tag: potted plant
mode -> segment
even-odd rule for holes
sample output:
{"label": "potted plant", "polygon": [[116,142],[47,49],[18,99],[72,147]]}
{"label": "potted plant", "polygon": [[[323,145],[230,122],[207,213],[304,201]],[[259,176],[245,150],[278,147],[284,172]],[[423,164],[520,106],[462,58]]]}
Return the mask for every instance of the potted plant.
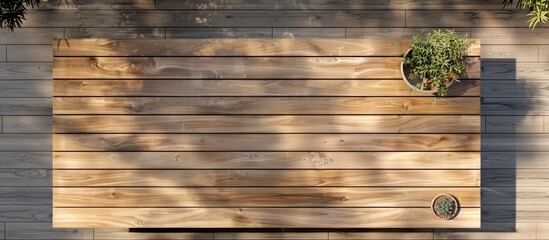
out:
{"label": "potted plant", "polygon": [[438,217],[444,219],[449,220],[455,218],[459,213],[460,206],[458,200],[453,196],[449,194],[442,194],[437,196],[433,199],[432,206],[431,206],[434,214]]}
{"label": "potted plant", "polygon": [[449,86],[455,82],[459,82],[459,78],[466,74],[467,66],[466,58],[469,47],[469,41],[467,37],[457,35],[454,31],[450,30],[443,31],[436,30],[423,37],[414,36],[411,46],[405,54],[401,64],[401,71],[403,79],[412,90],[424,93],[431,93],[435,94],[439,97],[443,97],[447,94]]}

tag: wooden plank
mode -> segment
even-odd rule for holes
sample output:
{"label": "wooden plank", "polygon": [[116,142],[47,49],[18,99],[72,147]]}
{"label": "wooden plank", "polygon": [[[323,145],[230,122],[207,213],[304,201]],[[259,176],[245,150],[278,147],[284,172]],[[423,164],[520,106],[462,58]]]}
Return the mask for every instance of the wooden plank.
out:
{"label": "wooden plank", "polygon": [[[480,153],[476,152],[54,152],[53,169],[153,169],[159,166],[164,169],[297,169],[434,169],[438,168],[447,169],[480,169]],[[486,157],[496,165],[511,162],[504,157],[510,155],[491,154]],[[547,163],[540,153],[535,156],[523,156],[533,158],[540,166]]]}
{"label": "wooden plank", "polygon": [[315,9],[336,9],[340,10],[353,9],[390,9],[394,10],[429,9],[446,9],[450,8],[454,10],[475,9],[501,9],[501,2],[494,0],[483,1],[469,0],[452,0],[443,2],[435,0],[424,0],[420,1],[416,0],[409,1],[395,0],[345,1],[340,1],[318,0],[313,1],[301,0],[278,0],[276,1],[262,0],[196,0],[191,3],[174,0],[157,0],[157,9],[183,9],[188,10],[192,9],[196,10],[211,9],[271,9],[275,10],[282,9],[310,10]]}
{"label": "wooden plank", "polygon": [[0,151],[27,151],[32,152],[51,151],[52,145],[52,134],[0,134]]}
{"label": "wooden plank", "polygon": [[483,115],[497,115],[516,116],[539,115],[549,115],[549,103],[547,98],[491,98],[487,97],[482,99],[482,107],[481,105]]}
{"label": "wooden plank", "polygon": [[52,156],[51,149],[48,150],[48,152],[2,152],[0,155],[0,164],[3,169],[29,169],[52,168]]}
{"label": "wooden plank", "polygon": [[486,116],[486,133],[544,133],[544,116]]}
{"label": "wooden plank", "polygon": [[2,29],[0,32],[0,44],[51,44],[52,39],[63,38],[63,34],[64,30],[62,27],[56,28],[28,28],[26,25],[25,28],[19,28],[18,31],[10,31],[6,29]]}
{"label": "wooden plank", "polygon": [[[402,80],[247,80],[242,80],[54,80],[54,96],[61,96],[432,96],[432,94],[422,94],[410,91],[410,87]],[[481,80],[464,80],[452,85],[447,96],[480,96]]]}
{"label": "wooden plank", "polygon": [[454,11],[450,12],[434,10],[415,10],[406,12],[406,26],[409,27],[499,27],[503,25],[510,27],[528,27],[527,16],[522,10],[516,10],[512,8],[506,8],[508,9],[488,10],[472,10]]}
{"label": "wooden plank", "polygon": [[0,98],[0,114],[3,115],[52,115],[52,98]]}
{"label": "wooden plank", "polygon": [[59,10],[82,9],[140,9],[155,9],[155,0],[139,0],[125,1],[113,0],[87,1],[72,1],[54,0],[50,0],[40,4],[40,9],[55,9]]}
{"label": "wooden plank", "polygon": [[4,121],[3,124],[3,133],[52,133],[52,116],[3,116]]}
{"label": "wooden plank", "polygon": [[[480,208],[464,208],[453,221],[446,221],[438,219],[434,216],[429,208],[410,208],[405,210],[392,208],[354,208],[350,209],[340,208],[240,208],[236,209],[226,208],[118,208],[54,208],[54,227],[71,227],[77,225],[83,227],[151,227],[155,226],[176,227],[184,226],[192,228],[219,227],[238,227],[249,228],[272,227],[297,228],[302,227],[334,228],[347,227],[349,219],[356,224],[352,227],[361,228],[374,228],[379,227],[404,228],[430,227],[475,228],[480,227]],[[86,219],[75,221],[72,216],[85,215]],[[423,221],[416,221],[419,217]]]}
{"label": "wooden plank", "polygon": [[431,207],[433,198],[442,192],[451,194],[458,197],[461,207],[480,207],[480,188],[388,188],[384,187],[362,188],[232,188],[71,188],[55,187],[53,193],[54,202],[53,207],[240,207],[244,206],[249,207],[393,207],[397,208],[412,207]]}
{"label": "wooden plank", "polygon": [[482,169],[492,169],[496,168],[507,169],[514,169],[537,168],[546,168],[549,163],[549,159],[547,157],[548,152],[515,152],[511,153],[507,152],[496,152],[482,151]]}
{"label": "wooden plank", "polygon": [[69,240],[78,239],[93,239],[93,229],[62,228],[52,228],[52,223],[15,223],[7,222],[6,225],[6,235],[5,235],[7,239],[16,239],[20,240],[29,239],[36,239],[38,235],[42,239],[59,239],[57,240],[65,239]]}
{"label": "wooden plank", "polygon": [[[144,186],[151,187],[186,186],[201,187],[224,186],[249,187],[253,186],[270,187],[274,186],[311,187],[315,186],[334,187],[364,187],[371,186],[375,187],[390,186],[429,186],[476,187],[480,186],[480,170],[381,170],[376,170],[56,170],[53,179],[53,187],[67,187],[74,186],[83,187],[100,186],[119,187]],[[428,176],[423,178],[417,176]]]}
{"label": "wooden plank", "polygon": [[471,28],[471,37],[476,38],[482,39],[482,43],[484,48],[484,44],[547,44],[546,38],[549,38],[549,28],[536,28],[536,31],[533,31],[525,26],[520,27],[522,28],[511,28],[513,27],[505,28],[500,27],[488,28]]}
{"label": "wooden plank", "polygon": [[[194,79],[198,78],[215,79],[269,78],[288,79],[319,78],[323,79],[340,78],[372,78],[376,79],[383,78],[400,78],[401,74],[399,68],[401,59],[396,57],[391,58],[339,57],[321,57],[317,58],[305,57],[205,57],[198,58],[184,57],[136,57],[132,58],[116,57],[99,57],[95,58],[83,57],[55,57],[54,62],[53,78],[58,79],[85,79],[96,78],[113,79],[158,78],[187,79]],[[1,69],[6,64],[0,64]]]}
{"label": "wooden plank", "polygon": [[396,229],[392,229],[389,231],[372,229],[374,230],[362,231],[356,231],[332,230],[329,234],[329,239],[336,240],[377,240],[392,239],[415,240],[433,240],[433,229],[426,230],[420,229],[404,229],[400,230]]}
{"label": "wooden plank", "polygon": [[546,177],[549,172],[549,169],[516,169],[516,171],[511,171],[508,169],[491,169],[482,171],[482,186],[485,187],[542,187],[549,186],[549,181]]}
{"label": "wooden plank", "polygon": [[[54,151],[480,151],[480,134],[168,134],[53,134]],[[487,149],[499,149],[497,143],[507,143],[509,138],[496,139],[491,135],[487,135]],[[16,145],[17,141],[11,144],[5,143],[6,147]],[[525,138],[523,144],[533,142]],[[536,147],[523,146],[526,149]],[[540,146],[544,146],[541,142],[536,144]],[[7,140],[13,136],[6,136]],[[27,140],[27,136],[20,139]]]}
{"label": "wooden plank", "polygon": [[513,59],[519,62],[537,62],[542,55],[543,55],[539,46],[533,45],[522,45],[508,44],[506,45],[483,45],[481,52],[482,58],[494,58]]}
{"label": "wooden plank", "polygon": [[[30,97],[28,98],[45,97],[52,97],[52,82],[47,80],[19,80],[11,81],[0,81],[0,97],[8,98],[12,97],[15,98]],[[10,103],[18,100],[16,99],[11,99]]]}
{"label": "wooden plank", "polygon": [[[335,39],[304,38],[294,39],[176,39],[156,40],[134,39],[53,39],[54,51],[54,56],[58,57],[65,56],[178,56],[208,56],[212,57],[225,56],[346,56],[364,57],[369,56],[402,56],[408,49],[412,40],[407,38],[380,39],[376,38],[354,39],[339,38]],[[480,39],[471,39],[471,45],[468,53],[471,57],[480,56]],[[292,28],[294,32],[302,28]],[[275,29],[277,34],[282,29]]]}
{"label": "wooden plank", "polygon": [[235,27],[239,28],[246,27],[262,28],[273,27],[405,27],[405,11],[361,10],[313,10],[309,11],[295,10],[251,10],[247,11],[233,10],[204,10],[200,11],[188,10],[179,11],[167,10],[90,10],[72,9],[60,11],[50,10],[34,11],[27,16],[25,27],[44,27],[48,28],[65,27],[95,27],[99,28],[108,27],[226,27]]}
{"label": "wooden plank", "polygon": [[[480,99],[476,97],[465,97],[445,98],[433,104],[434,97],[291,97],[53,97],[54,114],[179,114],[264,114],[268,115],[277,114],[347,114],[351,115],[358,114],[480,114]],[[490,98],[483,101],[489,108],[482,110],[489,113],[493,107],[488,103],[495,100]],[[28,111],[23,111],[20,115],[31,115]],[[495,104],[501,104],[499,99]]]}
{"label": "wooden plank", "polygon": [[17,62],[20,61],[26,61],[33,62],[42,61],[51,62],[53,59],[52,49],[52,45],[7,45],[7,61]]}
{"label": "wooden plank", "polygon": [[539,61],[545,62],[549,61],[549,45],[540,45],[539,48]]}
{"label": "wooden plank", "polygon": [[47,187],[0,187],[0,204],[6,205],[23,204],[21,205],[30,204],[30,205],[37,204],[52,204],[52,190],[51,186]]}
{"label": "wooden plank", "polygon": [[[346,28],[346,37],[349,38],[405,38],[411,38],[417,35],[424,35],[440,28],[411,28],[406,28]],[[464,36],[470,36],[470,28],[447,28],[454,31],[458,34]],[[447,30],[443,28],[442,30]]]}
{"label": "wooden plank", "polygon": [[19,63],[9,62],[4,63],[0,63],[0,72],[3,72],[0,76],[0,80],[9,80],[24,79],[28,80],[37,79],[51,79],[52,73],[52,67],[50,62],[23,62]]}
{"label": "wooden plank", "polygon": [[52,178],[51,171],[46,169],[0,169],[0,175],[2,179],[0,186],[5,187],[24,187],[28,186],[30,187],[51,186],[52,183],[51,176]]}
{"label": "wooden plank", "polygon": [[543,151],[548,148],[547,144],[549,144],[549,135],[547,134],[482,134],[482,149],[486,151],[502,151],[511,152],[515,151],[519,152],[524,151]]}
{"label": "wooden plank", "polygon": [[64,38],[160,38],[164,38],[166,29],[164,28],[100,28],[73,27],[71,28],[65,28]]}
{"label": "wooden plank", "polygon": [[511,231],[493,231],[490,229],[500,228],[501,223],[486,223],[486,227],[484,223],[482,225],[482,229],[475,229],[463,231],[463,230],[442,229],[438,229],[434,230],[434,239],[438,240],[449,239],[476,240],[496,239],[507,240],[522,239],[526,240],[531,239],[531,240],[540,239],[536,237],[536,223],[516,223],[516,227]]}
{"label": "wooden plank", "polygon": [[[161,116],[77,116],[57,115],[52,117],[54,122],[53,133],[480,133],[480,116],[468,115],[438,115],[430,116],[408,115],[382,115],[336,116],[332,115],[324,116],[317,115],[313,116],[288,115],[282,116],[245,116],[209,115]],[[12,127],[11,131],[17,132],[18,126],[23,126],[38,121],[40,129],[51,131],[43,122],[44,120],[51,125],[51,117],[36,119],[36,117],[5,117],[5,126]],[[543,116],[540,123],[542,133],[543,131]]]}
{"label": "wooden plank", "polygon": [[500,97],[504,98],[521,97],[545,97],[549,96],[549,81],[545,80],[527,80],[513,81],[492,80],[482,81],[482,97]]}
{"label": "wooden plank", "polygon": [[7,61],[7,57],[6,53],[8,51],[6,50],[7,46],[5,45],[0,45],[0,62],[1,62]]}
{"label": "wooden plank", "polygon": [[502,205],[507,204],[514,203],[518,205],[537,205],[545,199],[549,198],[549,187],[542,187],[538,186],[534,187],[522,186],[514,186],[509,187],[482,187],[482,201],[487,204],[494,205]]}
{"label": "wooden plank", "polygon": [[166,38],[227,38],[272,38],[272,28],[166,28]]}
{"label": "wooden plank", "polygon": [[542,62],[517,62],[513,59],[483,59],[482,64],[482,80],[511,80],[513,81],[518,80],[546,80],[549,73],[549,64]]}
{"label": "wooden plank", "polygon": [[286,239],[299,240],[317,240],[321,239],[328,240],[328,232],[297,232],[283,231],[261,232],[258,231],[254,232],[236,232],[231,230],[224,232],[215,232],[215,239],[222,240],[233,240],[237,239],[246,240],[282,240]]}
{"label": "wooden plank", "polygon": [[540,223],[536,223],[537,227],[537,238],[540,239],[549,239],[549,223],[543,222],[538,222]]}
{"label": "wooden plank", "polygon": [[163,231],[156,231],[156,232],[144,230],[145,231],[131,231],[127,228],[94,228],[94,239],[97,240],[156,240],[160,239],[165,240],[214,240],[214,232],[200,231],[195,232],[171,230]]}
{"label": "wooden plank", "polygon": [[345,38],[345,28],[273,28],[273,37],[276,38],[313,38],[311,37],[318,38]]}
{"label": "wooden plank", "polygon": [[5,222],[52,222],[52,208],[49,204],[47,205],[0,205],[0,221]]}

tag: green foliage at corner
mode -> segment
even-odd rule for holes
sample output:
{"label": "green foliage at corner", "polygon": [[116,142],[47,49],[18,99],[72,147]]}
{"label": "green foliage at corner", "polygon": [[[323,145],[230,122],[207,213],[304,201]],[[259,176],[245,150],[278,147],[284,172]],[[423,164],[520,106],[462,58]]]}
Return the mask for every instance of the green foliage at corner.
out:
{"label": "green foliage at corner", "polygon": [[0,28],[7,28],[12,31],[16,28],[20,28],[27,12],[29,7],[33,8],[39,4],[41,0],[0,0]]}
{"label": "green foliage at corner", "polygon": [[458,79],[466,73],[467,68],[467,64],[465,60],[469,46],[469,41],[467,37],[457,35],[454,31],[450,30],[443,31],[436,30],[423,37],[415,36],[411,46],[412,52],[406,55],[403,60],[405,65],[411,67],[410,78],[414,78],[423,80],[416,86],[422,90],[428,90],[437,87],[437,95],[441,97],[445,96],[448,91],[447,83],[454,81],[459,81]]}
{"label": "green foliage at corner", "polygon": [[[516,8],[525,9],[529,9],[530,12],[528,14],[529,19],[528,22],[530,27],[533,28],[542,24],[549,22],[549,0],[517,0]],[[502,5],[506,7],[513,4],[514,0],[503,0]]]}

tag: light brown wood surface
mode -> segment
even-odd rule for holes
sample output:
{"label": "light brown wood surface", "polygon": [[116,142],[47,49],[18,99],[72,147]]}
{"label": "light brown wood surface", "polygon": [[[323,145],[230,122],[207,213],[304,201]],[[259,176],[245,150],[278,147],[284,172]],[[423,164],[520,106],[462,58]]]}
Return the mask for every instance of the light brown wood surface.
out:
{"label": "light brown wood surface", "polygon": [[[496,187],[508,186],[509,179],[480,171],[481,125],[486,123],[480,117],[480,41],[473,38],[468,59],[468,73],[461,82],[451,87],[448,97],[436,101],[432,94],[413,94],[401,79],[400,64],[402,56],[409,46],[411,39],[189,39],[171,40],[59,39],[53,41],[54,58],[53,71],[53,169],[52,175],[54,227],[221,227],[257,228],[262,227],[350,227],[471,228],[480,227],[481,177]],[[454,194],[463,206],[459,216],[451,221],[436,219],[430,211],[432,198],[443,193]],[[15,132],[25,132],[23,123]],[[13,119],[8,119],[8,126],[13,126]]]}

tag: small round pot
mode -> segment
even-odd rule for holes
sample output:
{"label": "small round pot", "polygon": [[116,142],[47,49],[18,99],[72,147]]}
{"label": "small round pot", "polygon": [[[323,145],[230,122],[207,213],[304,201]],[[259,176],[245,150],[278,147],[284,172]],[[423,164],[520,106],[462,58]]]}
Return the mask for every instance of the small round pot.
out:
{"label": "small round pot", "polygon": [[[429,90],[423,90],[417,87],[417,84],[422,82],[422,79],[414,78],[411,79],[409,76],[412,68],[409,66],[404,64],[404,61],[401,62],[401,73],[403,81],[412,89],[415,91],[422,93],[429,93],[434,94],[438,91],[436,87]],[[404,56],[408,56],[412,51],[411,47],[410,49],[408,49],[404,55]],[[450,87],[454,82],[454,80],[453,80],[448,83],[447,82],[447,87]]]}
{"label": "small round pot", "polygon": [[[447,220],[450,220],[454,218],[458,215],[460,210],[460,206],[459,202],[456,197],[450,194],[443,194],[436,196],[433,200],[431,206],[431,208],[434,214],[439,218]],[[451,211],[448,213],[444,213],[440,211],[438,207],[441,202],[443,202],[444,201],[449,201],[451,204]]]}

